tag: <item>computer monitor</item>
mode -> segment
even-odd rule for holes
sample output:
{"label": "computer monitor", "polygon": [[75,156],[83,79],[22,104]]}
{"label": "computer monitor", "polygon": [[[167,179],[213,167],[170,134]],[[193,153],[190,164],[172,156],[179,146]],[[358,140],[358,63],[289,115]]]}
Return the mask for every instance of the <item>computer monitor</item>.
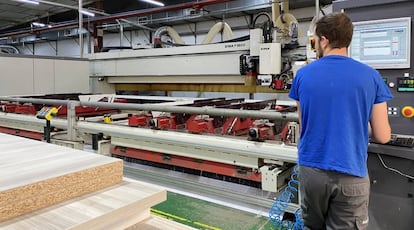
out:
{"label": "computer monitor", "polygon": [[410,53],[411,31],[411,17],[398,18],[354,22],[354,31],[352,41],[349,48],[349,56],[359,61],[367,64],[377,69],[397,69],[410,68]]}

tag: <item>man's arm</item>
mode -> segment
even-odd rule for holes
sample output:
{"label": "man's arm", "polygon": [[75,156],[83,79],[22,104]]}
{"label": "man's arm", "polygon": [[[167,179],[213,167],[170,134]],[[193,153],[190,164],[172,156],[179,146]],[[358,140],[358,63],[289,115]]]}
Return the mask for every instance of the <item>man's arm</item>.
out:
{"label": "man's arm", "polygon": [[298,117],[299,131],[299,135],[301,132],[301,117],[300,102],[298,101],[296,101],[297,107]]}
{"label": "man's arm", "polygon": [[297,107],[298,116],[299,120],[300,121],[298,121],[300,125],[301,123],[301,117],[300,102],[298,101],[296,101]]}
{"label": "man's arm", "polygon": [[370,121],[371,131],[372,137],[376,142],[381,143],[386,143],[390,140],[391,136],[391,130],[388,118],[387,107],[387,103],[385,102],[381,102],[383,103],[375,104],[373,106]]}

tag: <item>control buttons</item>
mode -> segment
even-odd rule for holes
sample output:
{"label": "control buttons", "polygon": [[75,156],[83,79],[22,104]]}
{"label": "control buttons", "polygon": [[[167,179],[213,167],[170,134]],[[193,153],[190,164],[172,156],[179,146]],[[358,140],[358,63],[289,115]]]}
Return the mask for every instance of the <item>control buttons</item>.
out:
{"label": "control buttons", "polygon": [[393,82],[389,82],[388,85],[390,88],[394,88],[395,87],[395,83]]}
{"label": "control buttons", "polygon": [[414,117],[414,108],[411,106],[406,106],[401,109],[401,113],[404,117],[409,118],[410,118]]}
{"label": "control buttons", "polygon": [[399,110],[401,110],[397,107],[388,107],[388,115],[392,117],[398,117],[399,115]]}

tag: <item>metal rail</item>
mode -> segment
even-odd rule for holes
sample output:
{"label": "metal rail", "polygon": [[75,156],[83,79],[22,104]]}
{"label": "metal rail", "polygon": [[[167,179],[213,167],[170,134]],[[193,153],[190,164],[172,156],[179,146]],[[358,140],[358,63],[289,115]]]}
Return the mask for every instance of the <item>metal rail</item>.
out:
{"label": "metal rail", "polygon": [[209,107],[205,106],[205,107],[176,106],[159,104],[138,104],[118,103],[96,102],[82,102],[70,100],[41,99],[33,98],[4,97],[3,97],[0,97],[0,101],[9,101],[26,103],[49,104],[61,105],[66,104],[73,103],[76,105],[105,108],[132,110],[157,111],[178,113],[197,114],[202,114],[216,116],[238,117],[243,118],[261,118],[273,120],[279,119],[295,121],[298,121],[298,113],[284,113],[273,111],[240,110],[232,109],[228,109]]}
{"label": "metal rail", "polygon": [[[77,130],[81,132],[90,133],[103,133],[112,137],[111,142],[116,145],[149,150],[150,151],[162,152],[170,154],[185,156],[192,156],[199,154],[200,159],[220,161],[221,158],[226,163],[230,163],[248,167],[253,167],[249,159],[252,158],[277,159],[282,161],[295,163],[297,160],[297,147],[280,144],[263,142],[256,142],[228,137],[209,135],[196,135],[188,133],[171,131],[148,129],[108,124],[101,124],[79,121],[77,124]],[[221,154],[220,160],[216,154]],[[257,159],[254,164],[257,168]]]}

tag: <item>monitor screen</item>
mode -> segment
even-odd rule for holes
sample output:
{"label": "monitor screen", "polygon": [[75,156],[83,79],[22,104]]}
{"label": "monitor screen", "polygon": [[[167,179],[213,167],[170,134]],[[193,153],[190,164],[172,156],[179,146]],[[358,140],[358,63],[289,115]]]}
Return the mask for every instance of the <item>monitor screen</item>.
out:
{"label": "monitor screen", "polygon": [[354,31],[352,41],[349,48],[349,56],[354,59],[369,65],[377,69],[391,69],[410,68],[410,52],[411,30],[411,17],[402,17],[404,18],[399,18],[375,20],[368,21],[354,22]]}

